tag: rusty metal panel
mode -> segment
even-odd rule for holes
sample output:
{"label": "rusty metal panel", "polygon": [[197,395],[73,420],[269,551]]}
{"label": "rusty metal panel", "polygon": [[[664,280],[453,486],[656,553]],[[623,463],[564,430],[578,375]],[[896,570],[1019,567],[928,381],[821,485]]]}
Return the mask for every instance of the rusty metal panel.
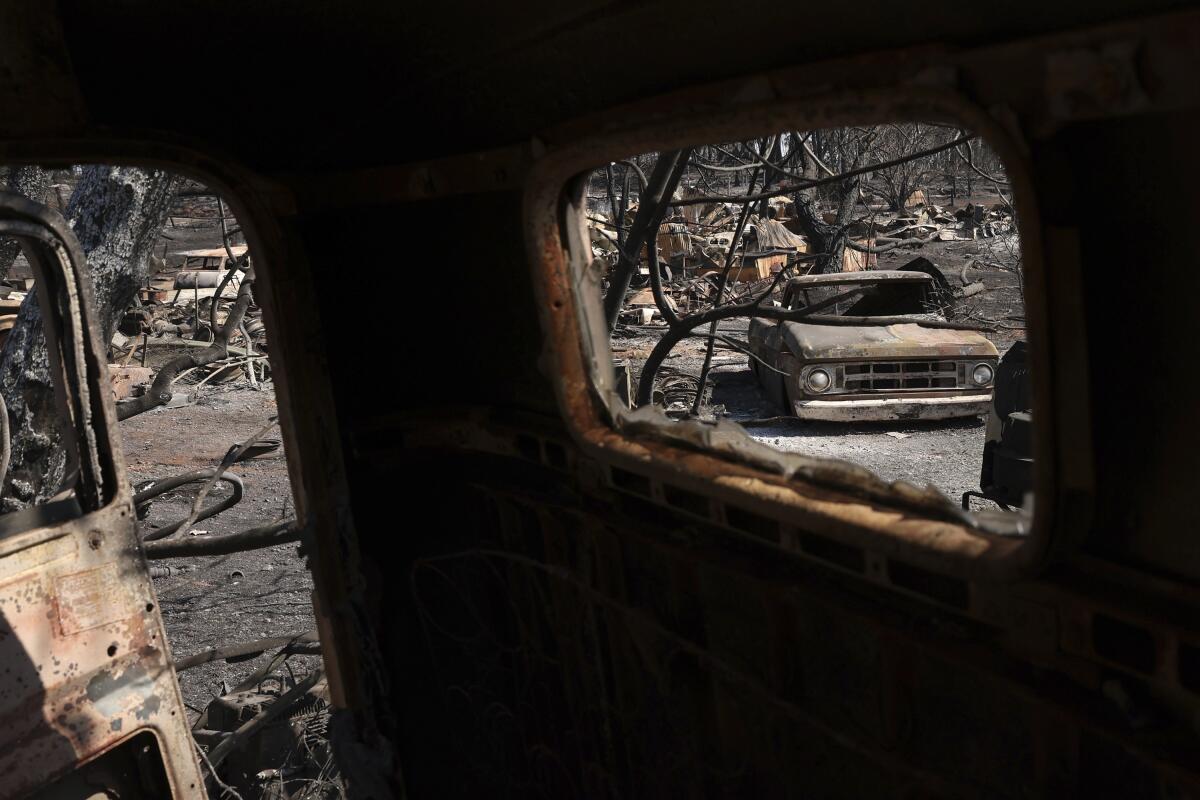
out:
{"label": "rusty metal panel", "polygon": [[160,751],[168,756],[167,772],[177,797],[202,796],[181,698],[176,685],[156,601],[135,537],[127,495],[110,507],[53,529],[32,530],[15,542],[5,542],[0,562],[0,691],[0,774],[5,776],[0,796],[17,797],[52,777],[102,753],[141,731],[151,731],[158,740]]}

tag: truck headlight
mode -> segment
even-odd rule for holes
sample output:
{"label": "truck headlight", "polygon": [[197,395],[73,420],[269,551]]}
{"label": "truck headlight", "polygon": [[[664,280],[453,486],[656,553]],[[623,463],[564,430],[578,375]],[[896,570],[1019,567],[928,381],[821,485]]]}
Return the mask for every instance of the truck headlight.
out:
{"label": "truck headlight", "polygon": [[973,383],[979,386],[988,386],[992,381],[994,376],[993,369],[987,364],[978,364],[973,369],[971,375],[971,379]]}
{"label": "truck headlight", "polygon": [[815,369],[809,372],[805,380],[805,386],[810,392],[817,393],[822,393],[829,389],[832,382],[830,374],[825,369]]}

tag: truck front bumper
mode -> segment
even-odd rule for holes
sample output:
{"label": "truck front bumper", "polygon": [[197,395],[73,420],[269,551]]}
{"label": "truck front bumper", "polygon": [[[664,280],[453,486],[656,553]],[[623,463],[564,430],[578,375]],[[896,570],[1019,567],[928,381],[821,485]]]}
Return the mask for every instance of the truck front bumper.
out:
{"label": "truck front bumper", "polygon": [[890,398],[842,400],[797,400],[793,405],[796,417],[809,420],[850,422],[859,421],[932,420],[984,415],[990,413],[991,395],[962,395],[950,397],[926,398]]}

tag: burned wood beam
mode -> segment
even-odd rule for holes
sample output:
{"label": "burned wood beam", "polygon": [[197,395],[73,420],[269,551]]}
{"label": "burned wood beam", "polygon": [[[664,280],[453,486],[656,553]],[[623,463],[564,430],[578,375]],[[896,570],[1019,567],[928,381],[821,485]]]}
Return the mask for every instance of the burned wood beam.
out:
{"label": "burned wood beam", "polygon": [[293,635],[266,638],[254,641],[239,643],[205,650],[188,657],[175,660],[174,669],[179,672],[210,662],[220,660],[231,663],[256,656],[268,650],[279,648],[287,648],[293,645],[303,645],[320,643],[316,629]]}
{"label": "burned wood beam", "polygon": [[303,527],[294,519],[251,528],[232,534],[202,538],[188,538],[146,542],[143,547],[146,558],[152,560],[179,557],[224,555],[297,542],[302,538]]}

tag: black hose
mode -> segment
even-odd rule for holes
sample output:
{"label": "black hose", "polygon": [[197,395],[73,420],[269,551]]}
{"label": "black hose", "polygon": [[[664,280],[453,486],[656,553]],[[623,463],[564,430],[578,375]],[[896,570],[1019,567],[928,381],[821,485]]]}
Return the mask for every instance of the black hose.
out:
{"label": "black hose", "polygon": [[[217,471],[214,467],[175,476],[158,481],[134,495],[134,507],[141,506],[150,500],[172,490],[190,483],[196,483],[211,479]],[[203,508],[196,517],[197,522],[227,510],[242,500],[244,487],[240,477],[223,471],[218,479],[229,484],[233,490],[230,496]],[[184,518],[164,527],[146,533],[142,536],[143,541],[153,541],[167,537],[176,532],[186,519]]]}

